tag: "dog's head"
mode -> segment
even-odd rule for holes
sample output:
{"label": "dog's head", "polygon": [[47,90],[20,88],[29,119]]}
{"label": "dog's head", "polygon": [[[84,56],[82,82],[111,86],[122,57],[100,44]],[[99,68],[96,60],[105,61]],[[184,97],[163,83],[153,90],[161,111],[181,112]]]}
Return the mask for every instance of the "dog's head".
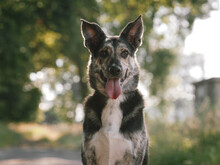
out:
{"label": "dog's head", "polygon": [[136,52],[138,48],[142,43],[143,27],[143,21],[140,15],[135,21],[129,23],[121,32],[119,36],[107,36],[100,27],[100,26],[95,23],[91,23],[84,20],[82,20],[81,30],[84,40],[84,44],[89,50],[91,54],[89,65],[89,80],[91,87],[103,94],[115,100],[122,92],[125,93],[136,89],[138,83],[139,75],[139,69],[138,65],[136,61]]}

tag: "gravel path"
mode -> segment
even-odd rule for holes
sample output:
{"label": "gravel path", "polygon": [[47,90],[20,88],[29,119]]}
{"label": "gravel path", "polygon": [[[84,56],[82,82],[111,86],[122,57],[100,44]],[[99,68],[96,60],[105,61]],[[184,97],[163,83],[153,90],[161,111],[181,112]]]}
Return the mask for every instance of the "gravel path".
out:
{"label": "gravel path", "polygon": [[65,150],[55,149],[35,148],[7,148],[5,149],[0,149],[0,165],[81,165],[80,156],[80,151]]}

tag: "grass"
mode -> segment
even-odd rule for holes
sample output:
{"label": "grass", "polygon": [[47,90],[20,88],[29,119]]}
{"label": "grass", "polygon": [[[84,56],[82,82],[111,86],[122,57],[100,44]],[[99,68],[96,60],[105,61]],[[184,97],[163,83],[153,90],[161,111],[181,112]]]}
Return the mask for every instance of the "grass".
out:
{"label": "grass", "polygon": [[194,164],[209,165],[219,165],[220,163],[220,133],[211,133],[207,134],[201,134],[200,137],[198,144],[191,148],[190,152],[192,156],[191,155],[191,159]]}
{"label": "grass", "polygon": [[191,130],[183,124],[179,125],[180,124],[170,124],[159,121],[152,121],[150,126],[149,133],[151,138],[150,155],[150,164],[159,165],[220,165],[220,133],[216,132],[208,132],[204,133],[197,130]]}
{"label": "grass", "polygon": [[22,135],[8,128],[8,125],[4,123],[0,123],[0,147],[5,147],[18,145],[22,143],[24,139],[23,139]]}
{"label": "grass", "polygon": [[10,123],[8,124],[4,123],[0,123],[0,147],[17,146],[32,146],[55,147],[73,149],[80,149],[81,137],[82,128],[81,124],[73,124],[73,125],[62,123],[55,125],[49,125],[33,123]]}

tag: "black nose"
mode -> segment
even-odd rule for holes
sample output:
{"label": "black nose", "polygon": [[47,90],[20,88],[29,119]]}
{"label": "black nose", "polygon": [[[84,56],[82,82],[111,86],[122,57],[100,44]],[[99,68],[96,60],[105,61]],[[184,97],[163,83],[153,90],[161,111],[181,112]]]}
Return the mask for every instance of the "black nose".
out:
{"label": "black nose", "polygon": [[113,76],[118,76],[121,72],[121,67],[117,65],[114,65],[110,67],[109,70],[110,74]]}

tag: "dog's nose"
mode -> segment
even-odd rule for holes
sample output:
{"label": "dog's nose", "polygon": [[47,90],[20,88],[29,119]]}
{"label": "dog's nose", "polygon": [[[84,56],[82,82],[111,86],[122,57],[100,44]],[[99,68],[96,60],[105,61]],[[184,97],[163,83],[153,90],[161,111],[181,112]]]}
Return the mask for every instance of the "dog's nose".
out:
{"label": "dog's nose", "polygon": [[121,72],[121,67],[117,65],[114,65],[110,67],[109,70],[110,74],[113,76],[118,76]]}

